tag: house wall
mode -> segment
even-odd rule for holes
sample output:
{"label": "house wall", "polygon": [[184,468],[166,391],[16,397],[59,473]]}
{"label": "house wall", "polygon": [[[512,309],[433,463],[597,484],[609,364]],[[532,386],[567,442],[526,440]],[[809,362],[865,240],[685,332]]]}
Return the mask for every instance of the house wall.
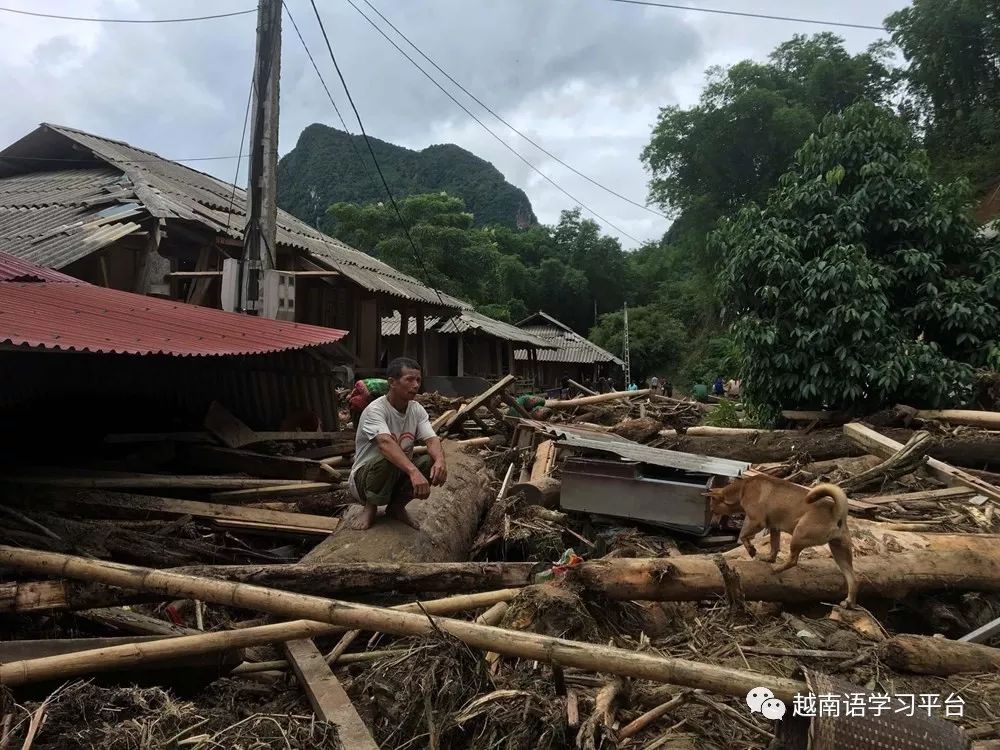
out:
{"label": "house wall", "polygon": [[0,442],[25,439],[28,434],[37,434],[41,444],[74,436],[83,448],[89,439],[99,445],[105,432],[200,430],[206,410],[215,399],[255,430],[277,429],[288,412],[307,408],[319,416],[324,429],[337,430],[337,394],[332,360],[318,350],[289,352],[252,356],[186,357],[123,355],[26,350],[0,351]]}
{"label": "house wall", "polygon": [[138,252],[122,243],[116,243],[108,247],[74,262],[59,270],[77,279],[99,286],[133,292],[138,258]]}

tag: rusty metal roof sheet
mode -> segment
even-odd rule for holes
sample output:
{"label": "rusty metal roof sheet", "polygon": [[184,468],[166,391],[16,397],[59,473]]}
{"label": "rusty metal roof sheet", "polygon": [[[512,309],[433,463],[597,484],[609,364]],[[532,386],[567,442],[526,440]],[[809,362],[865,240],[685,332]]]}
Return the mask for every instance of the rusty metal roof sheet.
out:
{"label": "rusty metal roof sheet", "polygon": [[[242,238],[246,217],[246,191],[211,176],[123,142],[97,136],[71,128],[44,123],[34,132],[0,153],[0,164],[8,153],[24,160],[34,156],[32,141],[37,141],[40,149],[51,148],[52,133],[68,139],[100,160],[126,176],[134,196],[149,215],[165,219],[180,219],[199,223],[212,231],[238,240]],[[460,301],[436,290],[376,259],[316,230],[279,208],[277,244],[297,248],[323,267],[336,271],[367,290],[440,307],[462,309]],[[34,173],[36,190],[43,193],[48,189],[44,175],[56,175],[68,190],[71,184],[82,190],[85,186],[62,171]],[[18,245],[6,245],[10,252],[49,265],[47,255]],[[5,182],[22,177],[0,178],[0,206],[10,206],[8,195],[20,191],[3,187]],[[55,259],[61,267],[76,259],[66,260],[72,254],[62,247]]]}
{"label": "rusty metal roof sheet", "polygon": [[35,267],[0,252],[0,273],[22,278],[54,276],[41,281],[8,281],[0,284],[0,344],[65,351],[129,354],[159,354],[175,356],[213,356],[259,354],[293,350],[336,343],[346,335],[345,331],[226,312],[87,284],[46,269]]}
{"label": "rusty metal roof sheet", "polygon": [[8,254],[0,253],[0,282],[77,282],[74,278],[51,269],[32,264]]}
{"label": "rusty metal roof sheet", "polygon": [[[515,325],[521,329],[551,345],[552,349],[538,352],[537,359],[541,362],[576,363],[582,364],[609,363],[624,366],[624,361],[588,340],[548,314],[540,311]],[[515,353],[515,361],[527,360],[527,351],[518,349]]]}
{"label": "rusty metal roof sheet", "polygon": [[521,420],[536,430],[569,447],[586,449],[613,454],[627,460],[698,473],[731,477],[738,477],[749,468],[750,463],[663,449],[652,448],[613,434],[559,424],[553,424],[532,420]]}

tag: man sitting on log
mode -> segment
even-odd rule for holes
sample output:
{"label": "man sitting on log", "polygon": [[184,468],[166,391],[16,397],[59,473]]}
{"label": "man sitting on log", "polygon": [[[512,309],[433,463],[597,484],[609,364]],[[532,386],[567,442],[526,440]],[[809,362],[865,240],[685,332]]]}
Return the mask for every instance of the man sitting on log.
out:
{"label": "man sitting on log", "polygon": [[[414,400],[420,390],[422,378],[421,366],[413,359],[402,357],[390,361],[387,371],[388,393],[371,402],[361,413],[357,427],[355,457],[349,481],[349,489],[355,500],[365,506],[363,512],[352,522],[352,527],[361,530],[369,528],[375,520],[378,505],[387,505],[386,514],[415,528],[420,526],[406,511],[405,505],[415,498],[427,498],[431,485],[438,486],[446,481],[446,464],[440,440],[433,429],[427,413],[423,406]],[[412,457],[416,440],[423,440],[427,447],[427,455]]]}

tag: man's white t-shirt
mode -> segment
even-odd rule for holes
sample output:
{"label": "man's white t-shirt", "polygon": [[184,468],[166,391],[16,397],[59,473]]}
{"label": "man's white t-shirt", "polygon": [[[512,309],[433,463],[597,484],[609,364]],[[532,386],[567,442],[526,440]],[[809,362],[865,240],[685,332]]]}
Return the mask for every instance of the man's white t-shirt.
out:
{"label": "man's white t-shirt", "polygon": [[411,459],[416,440],[426,440],[436,436],[425,408],[415,400],[409,402],[405,413],[399,411],[390,404],[386,396],[381,396],[369,404],[362,413],[356,435],[356,445],[354,461],[349,479],[349,488],[355,499],[361,501],[355,483],[357,469],[381,456],[376,439],[379,434],[390,434],[401,448],[406,456]]}

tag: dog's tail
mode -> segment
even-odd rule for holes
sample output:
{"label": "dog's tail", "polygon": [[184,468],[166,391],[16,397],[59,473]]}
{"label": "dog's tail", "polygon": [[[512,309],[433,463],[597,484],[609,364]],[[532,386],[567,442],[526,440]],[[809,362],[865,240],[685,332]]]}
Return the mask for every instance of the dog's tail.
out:
{"label": "dog's tail", "polygon": [[846,494],[839,486],[829,483],[825,483],[813,487],[807,494],[805,499],[807,503],[813,503],[828,498],[834,500],[834,506],[835,514],[838,518],[845,517],[848,513],[848,499]]}

